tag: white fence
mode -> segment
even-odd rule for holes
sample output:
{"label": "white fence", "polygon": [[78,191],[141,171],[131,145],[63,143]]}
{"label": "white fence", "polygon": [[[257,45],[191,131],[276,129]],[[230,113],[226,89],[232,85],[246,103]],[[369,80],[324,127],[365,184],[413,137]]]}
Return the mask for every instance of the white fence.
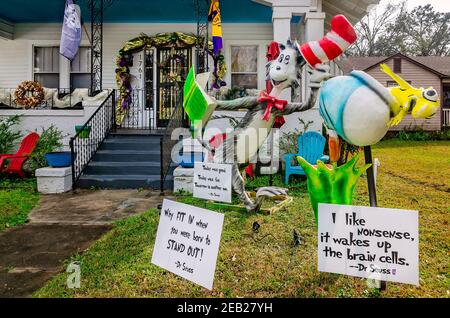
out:
{"label": "white fence", "polygon": [[443,118],[443,126],[446,127],[450,127],[450,109],[443,109],[443,114],[442,112]]}

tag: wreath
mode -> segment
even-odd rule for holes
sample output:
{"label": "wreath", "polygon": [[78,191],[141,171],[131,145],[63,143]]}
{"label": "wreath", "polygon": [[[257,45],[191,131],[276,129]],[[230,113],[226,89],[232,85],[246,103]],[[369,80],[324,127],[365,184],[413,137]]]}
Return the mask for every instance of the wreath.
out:
{"label": "wreath", "polygon": [[25,107],[26,109],[33,108],[41,104],[44,100],[44,90],[41,84],[37,82],[33,81],[23,81],[17,88],[15,91],[15,102],[20,105]]}
{"label": "wreath", "polygon": [[[184,67],[186,62],[186,57],[182,54],[175,53],[171,53],[169,57],[160,65],[162,72],[163,77],[170,81],[177,83],[179,85],[185,81],[187,75],[186,71]],[[182,63],[181,64],[181,66],[178,71],[176,70],[171,69],[171,65],[173,61]]]}

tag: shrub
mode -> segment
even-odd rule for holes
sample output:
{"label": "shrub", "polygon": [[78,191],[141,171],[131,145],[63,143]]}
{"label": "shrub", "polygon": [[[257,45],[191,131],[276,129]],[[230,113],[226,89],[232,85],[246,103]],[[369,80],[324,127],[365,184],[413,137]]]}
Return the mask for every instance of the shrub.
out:
{"label": "shrub", "polygon": [[298,137],[300,136],[307,131],[309,127],[313,122],[314,121],[310,121],[306,122],[303,119],[299,118],[299,122],[302,127],[302,129],[296,128],[292,131],[288,132],[284,132],[279,140],[279,148],[282,154],[293,154],[298,153]]}
{"label": "shrub", "polygon": [[61,150],[63,146],[62,140],[64,136],[63,135],[62,131],[61,131],[53,125],[52,125],[45,129],[42,128],[42,132],[40,134],[40,138],[37,144],[35,149],[26,163],[26,170],[32,173],[37,169],[48,166],[45,158],[45,154],[48,153]]}
{"label": "shrub", "polygon": [[411,141],[418,141],[441,140],[450,140],[450,130],[434,131],[425,131],[421,129],[417,129],[413,130],[403,130],[398,132],[394,138],[396,138],[400,140]]}
{"label": "shrub", "polygon": [[20,122],[20,117],[21,116],[17,115],[12,116],[0,119],[0,154],[4,154],[13,152],[15,147],[17,143],[21,137],[21,131],[14,131],[10,128]]}

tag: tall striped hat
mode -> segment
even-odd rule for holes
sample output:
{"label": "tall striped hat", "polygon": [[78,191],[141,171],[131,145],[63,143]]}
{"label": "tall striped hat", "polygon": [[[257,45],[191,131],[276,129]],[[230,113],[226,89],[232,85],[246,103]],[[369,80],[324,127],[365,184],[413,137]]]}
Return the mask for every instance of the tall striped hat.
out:
{"label": "tall striped hat", "polygon": [[326,34],[321,40],[308,42],[299,46],[298,48],[305,60],[313,67],[318,64],[330,61],[342,54],[351,44],[355,42],[357,37],[354,28],[344,15],[336,15],[331,20],[331,31]]}

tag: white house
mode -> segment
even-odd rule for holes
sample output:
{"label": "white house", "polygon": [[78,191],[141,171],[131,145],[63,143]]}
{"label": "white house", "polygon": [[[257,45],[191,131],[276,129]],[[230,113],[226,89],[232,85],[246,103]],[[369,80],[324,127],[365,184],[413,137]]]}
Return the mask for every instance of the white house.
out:
{"label": "white house", "polygon": [[[116,77],[117,59],[119,52],[127,42],[143,33],[151,37],[159,33],[181,32],[185,34],[206,35],[202,27],[206,19],[210,0],[174,0],[170,1],[154,0],[78,0],[84,22],[82,46],[76,59],[72,63],[58,54],[65,0],[28,1],[24,0],[11,0],[0,8],[0,93],[8,94],[8,89],[14,90],[23,80],[36,80],[45,87],[71,90],[91,87],[93,78],[97,75],[101,82],[94,85],[95,89],[117,89]],[[238,86],[260,90],[265,88],[265,69],[267,45],[272,41],[284,42],[290,37],[302,42],[320,39],[328,31],[330,18],[337,14],[343,14],[354,24],[366,14],[371,5],[378,4],[378,0],[223,0],[220,3],[222,21],[225,64],[228,69],[224,77],[227,87]],[[198,63],[196,47],[176,48],[152,47],[133,53],[133,64],[129,71],[134,76],[132,85],[135,89],[134,102],[140,104],[133,118],[124,118],[128,121],[123,127],[150,131],[165,129],[177,101],[174,90],[169,88],[162,78],[160,69],[167,59],[169,52],[181,52],[186,67]],[[80,109],[51,109],[47,107],[37,110],[0,109],[0,116],[21,113],[27,125],[25,129],[34,130],[38,124],[46,126],[52,123],[74,136],[74,125],[84,125],[99,105],[85,98]],[[293,129],[298,123],[298,116],[314,121],[313,129],[320,129],[322,121],[316,108],[306,112],[289,116],[283,129]],[[298,94],[303,98],[307,95],[306,79]],[[81,166],[79,173],[84,172],[90,159]],[[169,63],[173,70],[181,66],[174,63]],[[333,73],[339,73],[337,66],[332,65]],[[290,100],[292,92],[285,92],[285,97]],[[116,165],[112,164],[114,171],[120,172]],[[11,106],[5,101],[3,106]],[[306,78],[306,70],[302,76]],[[101,142],[94,147],[99,148]]]}

